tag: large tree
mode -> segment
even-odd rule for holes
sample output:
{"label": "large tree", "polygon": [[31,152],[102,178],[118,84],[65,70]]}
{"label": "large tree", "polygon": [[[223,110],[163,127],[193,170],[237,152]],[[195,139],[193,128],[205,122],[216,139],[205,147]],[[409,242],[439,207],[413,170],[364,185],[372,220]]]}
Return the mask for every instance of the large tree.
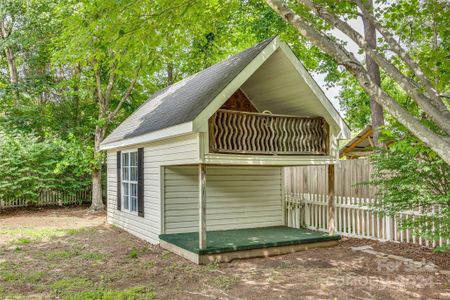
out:
{"label": "large tree", "polygon": [[[444,95],[449,89],[448,83],[443,85],[438,85],[430,79],[430,73],[426,66],[420,63],[396,37],[395,31],[390,28],[391,23],[384,18],[389,14],[380,16],[373,13],[367,3],[360,0],[336,1],[323,1],[301,0],[288,2],[277,0],[265,0],[271,7],[303,36],[335,60],[354,76],[364,91],[412,133],[434,151],[445,161],[450,165],[450,114]],[[389,94],[382,86],[377,85],[361,62],[337,40],[327,34],[326,30],[333,28],[339,29],[358,45],[362,51],[376,63],[413,102],[435,126],[427,126],[423,119],[420,119],[399,103],[394,95]],[[376,48],[346,21],[350,18],[354,18],[361,15],[377,30],[383,41],[383,47]],[[435,21],[447,25],[450,18],[448,14],[448,3],[441,1],[435,1],[434,13],[440,16]],[[416,1],[414,9],[423,11],[422,3]]]}
{"label": "large tree", "polygon": [[[383,110],[382,106],[378,103],[374,97],[370,97],[371,119],[371,123],[373,131],[373,142],[375,146],[379,146],[379,140],[380,130],[384,123],[384,119]],[[368,20],[370,19],[363,14],[364,34],[365,39],[367,43],[371,48],[376,49],[377,45],[376,36],[376,29],[374,25]],[[381,87],[381,76],[379,67],[375,61],[366,53],[366,67],[368,74],[373,82],[378,86]],[[373,0],[367,0],[367,12],[373,13]]]}
{"label": "large tree", "polygon": [[103,207],[101,186],[103,155],[100,150],[100,145],[109,130],[129,112],[122,110],[128,102],[140,102],[154,90],[148,82],[164,85],[170,84],[185,73],[177,61],[186,61],[192,40],[201,40],[209,35],[214,36],[218,20],[226,20],[233,3],[222,6],[215,1],[158,0],[158,1],[123,2],[119,1],[89,1],[69,3],[60,12],[59,18],[64,20],[61,33],[54,42],[58,50],[53,54],[62,69],[71,70],[77,68],[84,79],[84,89],[91,89],[92,101],[97,108],[93,135],[92,184],[93,196],[91,208],[97,210]]}

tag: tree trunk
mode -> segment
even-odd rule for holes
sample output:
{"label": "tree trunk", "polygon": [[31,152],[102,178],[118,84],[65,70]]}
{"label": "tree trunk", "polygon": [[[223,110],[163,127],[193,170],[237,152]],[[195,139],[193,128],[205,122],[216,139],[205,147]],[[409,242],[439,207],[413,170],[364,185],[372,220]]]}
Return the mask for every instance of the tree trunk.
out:
{"label": "tree trunk", "polygon": [[174,78],[173,74],[174,70],[174,65],[172,63],[168,63],[167,66],[167,86],[169,86],[173,84],[174,82]]}
{"label": "tree trunk", "polygon": [[100,145],[104,138],[106,129],[97,125],[95,131],[94,153],[94,157],[96,164],[92,171],[92,201],[90,209],[93,210],[99,210],[104,208],[103,200],[102,195],[102,165],[101,156]]}
{"label": "tree trunk", "polygon": [[18,78],[17,67],[16,67],[14,55],[12,50],[9,46],[5,49],[5,53],[9,71],[10,83],[13,84],[17,84],[18,82]]}
{"label": "tree trunk", "polygon": [[[423,93],[420,84],[415,83],[412,79],[407,77],[395,66],[391,63],[377,50],[372,48],[364,37],[347,23],[331,13],[318,4],[315,3],[310,0],[296,0],[312,10],[316,16],[322,18],[331,25],[338,29],[345,34],[351,39],[377,64],[379,68],[386,70],[386,75],[391,77],[417,104],[443,131],[450,135],[450,113],[440,98],[435,96],[436,92],[431,83],[428,82],[426,78],[422,79],[425,83],[428,96]],[[373,27],[377,28],[376,24],[372,19],[371,10],[366,9],[365,4],[361,8],[365,19],[370,22]],[[359,63],[353,55],[348,55],[346,48],[342,48],[343,52],[347,52],[345,56],[352,61],[351,64],[359,65]],[[364,72],[369,76],[367,68],[364,68]],[[375,84],[373,80],[370,78],[371,82]],[[377,97],[371,94],[370,97]]]}
{"label": "tree trunk", "polygon": [[104,206],[102,198],[102,184],[101,186],[102,178],[102,174],[101,169],[94,169],[92,173],[92,202],[90,208],[91,210],[96,211],[104,208]]}
{"label": "tree trunk", "polygon": [[[384,125],[383,107],[378,103],[377,103],[374,97],[370,97],[371,118],[372,122],[373,138],[374,145],[377,147],[381,145],[379,142],[380,127]],[[372,80],[376,85],[381,86],[380,70],[379,67],[373,59],[366,53],[366,65],[368,74]],[[363,17],[365,39],[371,48],[376,49],[377,42],[376,39],[376,30],[370,21]],[[366,5],[371,11],[373,8],[373,0],[367,0]]]}
{"label": "tree trunk", "polygon": [[265,0],[278,14],[290,24],[302,35],[320,49],[335,59],[337,63],[344,66],[357,79],[361,86],[370,96],[374,97],[380,105],[398,121],[404,125],[408,130],[429,147],[439,156],[450,165],[450,141],[446,138],[435,133],[425,126],[390,96],[382,89],[374,83],[367,73],[367,70],[363,67],[352,53],[347,51],[343,46],[337,43],[313,27],[299,15],[287,6],[283,0]]}
{"label": "tree trunk", "polygon": [[[15,93],[14,106],[17,107],[18,105],[18,93],[17,89],[18,77],[18,73],[14,55],[13,51],[10,47],[6,47],[5,50],[5,55],[8,66],[8,67],[10,82],[13,86]],[[5,24],[3,20],[0,26],[0,36],[3,40],[7,40],[5,39],[10,36],[12,29],[12,27],[8,29],[6,24]]]}
{"label": "tree trunk", "polygon": [[79,81],[80,79],[81,68],[79,64],[75,67],[73,75],[73,98],[72,96],[74,107],[74,113],[73,120],[76,127],[80,125],[81,116],[80,105],[79,86],[80,87]]}
{"label": "tree trunk", "polygon": [[14,90],[14,107],[18,109],[19,103],[19,98],[18,85],[17,87],[18,81],[18,73],[16,64],[14,54],[11,48],[7,47],[6,49],[5,47],[5,54],[8,66],[10,82]]}

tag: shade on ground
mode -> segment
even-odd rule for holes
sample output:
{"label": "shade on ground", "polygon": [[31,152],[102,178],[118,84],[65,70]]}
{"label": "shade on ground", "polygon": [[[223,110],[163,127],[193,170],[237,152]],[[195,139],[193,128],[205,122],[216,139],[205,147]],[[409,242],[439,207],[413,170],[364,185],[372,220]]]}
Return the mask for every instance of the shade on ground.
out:
{"label": "shade on ground", "polygon": [[198,232],[170,234],[164,234],[160,235],[160,239],[164,241],[177,246],[188,251],[201,255],[206,254],[213,254],[237,251],[282,246],[294,245],[321,242],[341,239],[339,235],[328,235],[327,233],[302,229],[298,229],[283,226],[269,227],[246,229],[211,231],[207,232],[207,249],[199,249]]}

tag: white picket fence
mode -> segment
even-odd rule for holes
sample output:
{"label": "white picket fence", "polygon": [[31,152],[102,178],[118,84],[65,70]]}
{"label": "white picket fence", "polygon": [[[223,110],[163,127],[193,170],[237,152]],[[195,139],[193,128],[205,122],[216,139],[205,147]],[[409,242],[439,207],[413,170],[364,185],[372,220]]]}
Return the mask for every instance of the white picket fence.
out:
{"label": "white picket fence", "polygon": [[[348,161],[340,161],[335,167],[335,215],[334,219],[336,231],[343,236],[374,239],[384,241],[391,241],[412,243],[428,247],[434,247],[438,245],[450,244],[449,240],[430,241],[418,236],[413,235],[410,230],[401,230],[399,224],[401,220],[416,218],[423,215],[419,212],[405,211],[393,217],[383,216],[368,206],[374,201],[374,190],[368,186],[359,184],[368,181],[371,170],[368,160],[350,160]],[[302,227],[322,231],[328,231],[328,216],[327,177],[326,166],[287,167],[284,173],[284,196],[288,226],[296,228]]]}
{"label": "white picket fence", "polygon": [[[384,241],[393,241],[411,243],[417,244],[428,247],[434,247],[438,245],[450,244],[449,240],[430,241],[414,235],[408,230],[400,230],[399,225],[399,220],[421,216],[419,212],[403,212],[394,218],[383,216],[372,209],[368,205],[372,199],[350,199],[343,197],[335,197],[335,224],[336,232],[344,236],[362,238],[374,239]],[[286,193],[285,196],[288,226],[295,228],[306,228],[321,231],[328,231],[327,195],[322,194]]]}
{"label": "white picket fence", "polygon": [[78,191],[74,193],[70,193],[62,191],[44,191],[40,193],[39,199],[34,201],[30,201],[29,199],[23,198],[12,199],[7,201],[3,200],[0,200],[0,209],[11,208],[25,207],[32,206],[44,206],[57,205],[61,206],[65,205],[86,203],[91,202],[91,193],[90,189]]}

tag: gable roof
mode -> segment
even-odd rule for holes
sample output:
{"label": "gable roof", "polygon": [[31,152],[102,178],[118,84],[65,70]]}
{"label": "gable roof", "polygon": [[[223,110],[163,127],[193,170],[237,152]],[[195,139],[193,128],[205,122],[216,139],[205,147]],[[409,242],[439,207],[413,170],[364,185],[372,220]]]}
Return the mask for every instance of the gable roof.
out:
{"label": "gable roof", "polygon": [[318,103],[326,117],[327,121],[341,132],[340,138],[345,138],[351,134],[349,128],[324,93],[287,45],[280,41],[276,36],[262,42],[257,45],[182,80],[154,94],[131,115],[114,130],[101,144],[100,149],[104,150],[144,143],[204,130],[205,121],[253,74],[274,54],[281,51],[292,65],[296,73],[313,92],[312,97],[316,98]]}
{"label": "gable roof", "polygon": [[270,38],[240,53],[184,79],[154,94],[120,125],[104,140],[102,144],[106,144],[137,136],[194,120],[197,116],[229,83],[234,78],[275,38]]}

